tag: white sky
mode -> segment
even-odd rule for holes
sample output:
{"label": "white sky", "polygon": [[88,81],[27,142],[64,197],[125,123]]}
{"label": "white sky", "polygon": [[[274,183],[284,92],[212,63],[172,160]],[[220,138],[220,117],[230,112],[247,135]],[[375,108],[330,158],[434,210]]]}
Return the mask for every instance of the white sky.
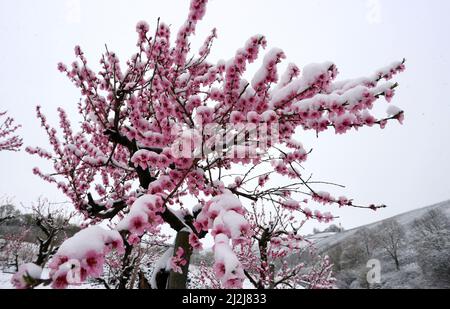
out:
{"label": "white sky", "polygon": [[[406,121],[404,127],[392,122],[385,131],[375,128],[362,130],[337,137],[331,132],[324,134],[317,139],[311,134],[299,134],[298,139],[315,150],[305,166],[319,180],[333,181],[348,186],[345,191],[330,191],[334,193],[342,193],[362,203],[386,203],[390,208],[374,213],[362,210],[334,210],[344,227],[350,228],[450,198],[450,104],[448,95],[450,67],[450,44],[448,35],[450,2],[446,0],[417,1],[397,0],[308,0],[210,0],[206,17],[199,25],[195,47],[199,46],[212,28],[217,26],[219,35],[214,47],[212,59],[229,59],[250,36],[259,33],[266,35],[270,46],[283,48],[290,61],[302,66],[308,63],[333,60],[341,70],[340,78],[357,77],[369,74],[393,61],[406,57],[408,70],[397,79],[401,84],[393,103],[406,111]],[[136,40],[135,25],[138,20],[147,20],[153,27],[158,16],[176,31],[187,15],[188,0],[155,1],[151,0],[116,1],[112,0],[13,0],[0,0],[0,110],[8,110],[23,126],[21,133],[27,146],[47,145],[47,140],[34,115],[34,107],[39,103],[52,123],[57,124],[56,109],[59,105],[74,115],[80,95],[67,79],[56,70],[56,62],[70,63],[73,59],[73,46],[80,43],[95,69],[105,43],[124,60],[133,53]],[[42,194],[55,202],[66,200],[54,186],[43,182],[31,173],[33,166],[43,166],[44,162],[23,152],[18,154],[2,152],[0,156],[0,195],[14,197],[16,202],[30,203]],[[386,107],[382,106],[382,116]]]}

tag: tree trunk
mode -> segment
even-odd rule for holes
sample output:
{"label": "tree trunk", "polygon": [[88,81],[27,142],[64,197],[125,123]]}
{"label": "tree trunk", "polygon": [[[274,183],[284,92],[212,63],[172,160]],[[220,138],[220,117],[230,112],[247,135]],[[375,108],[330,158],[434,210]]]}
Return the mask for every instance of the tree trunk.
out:
{"label": "tree trunk", "polygon": [[15,257],[14,265],[17,273],[19,271],[19,267],[18,254],[16,254]]}
{"label": "tree trunk", "polygon": [[141,247],[139,247],[137,255],[135,259],[134,267],[132,272],[130,281],[129,286],[130,290],[131,288],[132,290],[135,285],[136,281],[137,280],[140,266],[141,258],[142,260],[142,252]]}
{"label": "tree trunk", "polygon": [[134,263],[132,263],[131,259],[131,255],[133,248],[133,246],[128,244],[129,243],[125,243],[125,253],[122,259],[122,263],[121,276],[118,287],[120,289],[126,289],[131,276],[131,273],[134,267]]}
{"label": "tree trunk", "polygon": [[400,265],[399,262],[398,257],[394,257],[394,259],[397,271],[401,270],[400,269]]}
{"label": "tree trunk", "polygon": [[268,241],[269,241],[271,236],[268,229],[264,229],[264,230],[260,239],[258,243],[261,262],[260,278],[259,279],[257,289],[264,289],[266,288],[264,284],[265,280],[271,278],[266,278],[266,273],[264,269],[267,265],[268,261],[267,251]]}
{"label": "tree trunk", "polygon": [[139,289],[151,289],[151,287],[147,279],[142,271],[139,271],[139,275],[138,273],[139,279]]}
{"label": "tree trunk", "polygon": [[189,243],[189,237],[190,233],[189,231],[181,230],[177,234],[175,241],[174,250],[174,257],[177,251],[180,247],[184,250],[184,254],[183,258],[188,262],[182,268],[182,274],[171,271],[169,276],[167,288],[170,289],[186,289],[187,284],[188,272],[190,263],[190,259],[192,254],[192,249]]}

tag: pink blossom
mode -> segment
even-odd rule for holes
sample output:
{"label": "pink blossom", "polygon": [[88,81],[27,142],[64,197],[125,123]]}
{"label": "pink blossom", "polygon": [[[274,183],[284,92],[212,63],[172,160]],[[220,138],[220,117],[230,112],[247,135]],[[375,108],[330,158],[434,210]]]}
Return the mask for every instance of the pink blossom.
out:
{"label": "pink blossom", "polygon": [[86,253],[85,257],[82,262],[82,267],[86,269],[87,270],[87,274],[95,278],[97,278],[101,276],[103,272],[103,268],[104,260],[103,254],[100,254],[92,250]]}
{"label": "pink blossom", "polygon": [[198,250],[202,250],[202,245],[200,241],[197,236],[193,233],[192,232],[189,236],[189,243],[193,249]]}
{"label": "pink blossom", "polygon": [[229,228],[223,224],[216,224],[212,230],[211,233],[212,236],[215,237],[217,235],[223,234],[229,236],[231,236],[231,232]]}
{"label": "pink blossom", "polygon": [[234,124],[241,123],[245,121],[245,117],[244,116],[241,112],[235,111],[233,111],[230,116],[230,122]]}
{"label": "pink blossom", "polygon": [[214,272],[216,276],[216,277],[220,278],[224,276],[225,274],[225,264],[222,262],[216,262],[214,265]]}
{"label": "pink blossom", "polygon": [[239,289],[241,288],[243,283],[241,278],[232,278],[227,280],[226,280],[224,284],[224,288],[229,289]]}
{"label": "pink blossom", "polygon": [[323,192],[323,191],[321,192],[317,192],[313,194],[313,200],[320,203],[325,204],[329,204],[333,202],[334,200],[328,192]]}
{"label": "pink blossom", "polygon": [[147,22],[143,21],[139,21],[136,26],[136,30],[140,35],[141,33],[146,34],[149,30],[149,26]]}
{"label": "pink blossom", "polygon": [[403,111],[394,116],[395,119],[398,120],[399,123],[402,124],[403,124],[405,116],[404,117],[404,113]]}
{"label": "pink blossom", "polygon": [[385,97],[388,102],[391,102],[393,97],[394,97],[395,93],[393,89],[389,89],[385,91],[384,94]]}
{"label": "pink blossom", "polygon": [[247,121],[250,123],[257,124],[261,122],[262,118],[257,112],[252,111],[247,114]]}
{"label": "pink blossom", "polygon": [[148,222],[148,217],[145,216],[145,214],[142,214],[134,216],[130,221],[129,230],[129,231],[134,234],[138,235],[142,235],[144,232],[147,226]]}
{"label": "pink blossom", "polygon": [[351,201],[344,196],[341,196],[340,198],[339,196],[338,203],[341,207],[343,206],[350,205],[351,203]]}
{"label": "pink blossom", "polygon": [[62,272],[58,274],[59,275],[53,277],[52,286],[52,288],[57,289],[65,289],[67,288],[69,284],[67,280],[67,272]]}
{"label": "pink blossom", "polygon": [[300,206],[299,202],[292,200],[287,200],[282,203],[282,206],[287,209],[292,210],[294,211],[299,209],[300,207]]}
{"label": "pink blossom", "polygon": [[313,217],[313,213],[309,208],[305,208],[303,211],[305,215],[307,218],[311,218]]}
{"label": "pink blossom", "polygon": [[170,261],[170,264],[172,271],[182,274],[183,273],[182,268],[184,266],[188,263],[187,262],[183,257],[184,256],[184,252],[183,248],[179,247],[176,252],[175,254],[176,255],[172,257]]}

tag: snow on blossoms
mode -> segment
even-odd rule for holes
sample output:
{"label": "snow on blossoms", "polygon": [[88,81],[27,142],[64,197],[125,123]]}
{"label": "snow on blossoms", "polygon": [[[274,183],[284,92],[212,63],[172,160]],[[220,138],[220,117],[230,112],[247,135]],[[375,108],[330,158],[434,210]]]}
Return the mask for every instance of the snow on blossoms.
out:
{"label": "snow on blossoms", "polygon": [[18,272],[13,275],[11,279],[11,282],[16,289],[27,289],[31,287],[35,283],[33,282],[41,279],[42,268],[32,263],[28,263],[20,266]]}
{"label": "snow on blossoms", "polygon": [[70,284],[80,284],[89,277],[96,278],[101,277],[103,273],[104,256],[113,250],[123,254],[124,250],[122,236],[116,231],[109,231],[97,226],[91,226],[79,232],[64,242],[60,247],[48,265],[50,269],[50,276],[52,280],[52,287],[61,289],[66,287]]}
{"label": "snow on blossoms", "polygon": [[[378,210],[385,205],[366,205],[315,188],[321,181],[314,179],[303,165],[312,153],[310,147],[296,140],[298,131],[310,131],[318,135],[328,129],[340,135],[366,127],[384,127],[392,121],[404,122],[404,112],[392,104],[399,85],[392,79],[405,69],[405,60],[395,62],[367,76],[339,81],[337,65],[329,60],[301,67],[290,62],[283,73],[278,67],[288,56],[281,48],[272,48],[265,52],[269,43],[261,33],[251,36],[225,61],[212,61],[209,56],[218,35],[215,29],[205,38],[199,51],[191,50],[191,40],[200,21],[206,13],[207,0],[191,0],[186,20],[177,32],[159,19],[153,26],[142,20],[136,24],[137,41],[135,53],[124,62],[108,46],[100,58],[100,68],[92,68],[80,46],[75,47],[75,61],[68,65],[61,63],[57,67],[80,91],[82,98],[77,107],[81,123],[74,128],[65,109],[58,109],[58,129],[52,126],[39,105],[36,109],[37,117],[49,140],[50,148],[26,147],[27,152],[49,161],[51,168],[48,172],[36,167],[32,173],[62,190],[85,220],[87,228],[65,242],[50,263],[52,286],[60,289],[73,281],[71,269],[79,269],[79,279],[100,276],[106,253],[115,247],[119,252],[124,247],[137,251],[149,234],[160,234],[162,225],[169,227],[175,237],[156,267],[148,285],[160,288],[187,288],[190,254],[202,247],[201,240],[209,234],[214,240],[214,272],[221,285],[228,288],[240,288],[246,276],[242,259],[236,254],[238,247],[248,246],[252,238],[270,233],[275,243],[294,249],[301,238],[300,225],[286,224],[283,231],[272,231],[270,226],[260,224],[253,230],[248,220],[248,210],[260,209],[255,218],[270,217],[273,222],[284,222],[314,220],[325,223],[334,219],[331,206]],[[136,265],[126,252],[121,258],[122,281],[130,280],[127,271]],[[251,281],[255,287],[269,287],[277,284],[262,275]],[[266,270],[271,267],[261,252],[259,266],[253,269]],[[387,115],[377,115],[375,105],[388,105]],[[246,71],[251,63],[257,66],[256,74],[251,75]],[[109,225],[113,231],[105,231],[99,227],[103,223]],[[279,233],[290,236],[281,242]],[[286,251],[277,249],[280,258]],[[265,235],[260,242],[268,242]],[[330,269],[325,261],[322,267]],[[121,282],[122,287],[130,282]]]}
{"label": "snow on blossoms", "polygon": [[242,283],[245,278],[242,266],[232,250],[230,241],[237,243],[248,240],[250,233],[250,226],[244,216],[245,210],[238,198],[228,191],[210,200],[203,208],[194,224],[198,231],[210,231],[215,240],[214,252],[215,260],[214,269],[217,277],[226,288],[235,288],[242,287]]}
{"label": "snow on blossoms", "polygon": [[187,263],[186,259],[183,258],[184,254],[184,249],[180,247],[179,247],[176,252],[175,256],[173,256],[170,260],[170,269],[174,271],[175,272],[183,274],[182,273],[182,267],[186,265]]}
{"label": "snow on blossoms", "polygon": [[133,235],[138,237],[143,235],[147,231],[153,227],[161,224],[165,221],[159,215],[163,210],[163,201],[160,196],[152,195],[143,195],[136,200],[131,207],[130,211],[125,218],[121,220],[117,226],[117,230],[127,230]]}

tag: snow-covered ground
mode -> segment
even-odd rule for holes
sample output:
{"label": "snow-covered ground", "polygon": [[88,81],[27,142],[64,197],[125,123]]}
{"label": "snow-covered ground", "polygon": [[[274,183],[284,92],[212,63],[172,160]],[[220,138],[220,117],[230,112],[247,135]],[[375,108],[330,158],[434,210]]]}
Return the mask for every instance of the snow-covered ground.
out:
{"label": "snow-covered ground", "polygon": [[2,272],[0,272],[0,289],[13,289],[13,287],[10,281],[13,274],[6,273]]}

